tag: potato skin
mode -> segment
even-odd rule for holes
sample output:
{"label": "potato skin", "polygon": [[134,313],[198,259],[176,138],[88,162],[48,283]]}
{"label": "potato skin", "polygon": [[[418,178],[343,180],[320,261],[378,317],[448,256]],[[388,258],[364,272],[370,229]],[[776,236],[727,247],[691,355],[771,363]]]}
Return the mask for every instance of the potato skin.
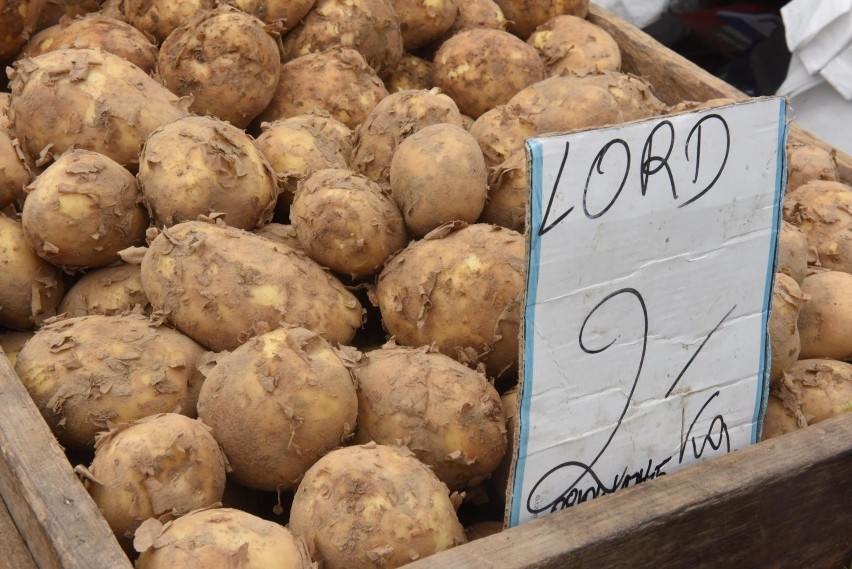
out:
{"label": "potato skin", "polygon": [[801,339],[800,359],[821,358],[828,358],[840,360],[852,359],[852,274],[837,271],[827,271],[807,276],[801,287],[803,293],[811,297],[799,313],[798,325]]}
{"label": "potato skin", "polygon": [[610,71],[617,72],[621,71],[621,56],[619,47],[610,34],[585,19],[570,15],[561,15],[553,18],[537,27],[527,42],[538,50],[545,64],[547,75],[575,74],[582,75],[592,72]]}
{"label": "potato skin", "polygon": [[511,156],[524,148],[526,139],[534,137],[538,131],[537,124],[527,111],[519,105],[500,105],[480,116],[469,129],[470,134],[477,140],[487,165],[492,168],[501,164]]}
{"label": "potato skin", "polygon": [[556,16],[562,14],[566,14],[585,19],[588,13],[589,0],[495,0],[502,10],[509,25],[509,31],[522,38],[527,38],[532,34],[536,27]]}
{"label": "potato skin", "polygon": [[303,542],[297,538],[285,527],[275,522],[265,520],[239,510],[227,508],[214,508],[189,513],[164,525],[155,519],[149,519],[137,530],[134,545],[141,554],[136,564],[137,569],[169,569],[182,568],[233,569],[235,559],[239,559],[240,569],[311,569],[316,566],[311,563]]}
{"label": "potato skin", "polygon": [[121,11],[125,16],[130,24],[145,33],[155,38],[158,43],[162,43],[176,28],[191,18],[201,10],[212,9],[216,6],[216,0],[181,0],[177,2],[173,0],[121,0]]}
{"label": "potato skin", "polygon": [[303,251],[316,262],[336,272],[357,279],[367,277],[377,272],[392,255],[407,244],[405,227],[401,213],[392,200],[372,181],[348,170],[328,169],[316,172],[302,183],[291,208],[291,220]]}
{"label": "potato skin", "polygon": [[800,285],[804,280],[808,267],[809,246],[806,234],[796,226],[786,221],[782,221],[782,225],[779,233],[778,256],[778,270],[790,276]]}
{"label": "potato skin", "polygon": [[22,53],[22,57],[34,57],[50,51],[70,48],[103,50],[114,54],[132,63],[147,73],[153,72],[159,55],[157,48],[143,33],[126,22],[96,14],[90,14],[84,17],[72,20],[64,20],[60,23],[43,30],[31,38]]}
{"label": "potato skin", "polygon": [[309,12],[315,4],[317,0],[228,0],[227,2],[243,11],[256,17],[267,23],[276,23],[282,25],[282,33],[288,31],[297,25]]}
{"label": "potato skin", "polygon": [[465,0],[433,0],[429,1],[419,0],[391,0],[393,7],[398,19],[404,48],[408,52],[424,46],[438,39],[450,29],[458,14],[459,4]]}
{"label": "potato skin", "polygon": [[787,162],[788,172],[786,189],[788,193],[809,182],[820,180],[838,182],[839,176],[834,153],[821,148],[809,145],[793,144],[787,148]]}
{"label": "potato skin", "polygon": [[526,251],[523,237],[514,231],[485,224],[476,224],[455,230],[451,227],[439,228],[422,240],[411,244],[389,262],[378,278],[377,297],[385,328],[403,345],[420,346],[435,343],[439,351],[465,363],[480,361],[485,363],[489,377],[511,376],[517,372],[519,323],[525,285]]}
{"label": "potato skin", "polygon": [[55,51],[16,62],[11,75],[12,100],[10,116],[25,154],[33,160],[51,145],[49,152],[56,157],[71,147],[91,150],[105,155],[134,171],[138,162],[139,148],[150,133],[160,126],[186,115],[183,102],[133,64],[111,53],[84,49],[68,49]]}
{"label": "potato skin", "polygon": [[45,5],[39,20],[38,29],[42,30],[54,25],[59,24],[61,19],[65,16],[72,18],[97,11],[101,8],[101,0],[46,0]]}
{"label": "potato skin", "polygon": [[802,412],[809,425],[820,422],[840,414],[852,412],[852,364],[845,362],[828,359],[802,359],[786,370],[784,386],[794,392],[797,400],[801,402]]}
{"label": "potato skin", "polygon": [[17,359],[17,355],[22,348],[33,336],[35,332],[29,331],[0,331],[0,347],[13,368]]}
{"label": "potato skin", "polygon": [[388,71],[383,77],[387,91],[392,94],[399,91],[431,89],[433,87],[432,78],[432,62],[428,60],[406,53],[405,52],[397,65],[394,69]]}
{"label": "potato skin", "polygon": [[457,17],[450,29],[450,34],[454,34],[465,30],[477,28],[490,28],[494,29],[505,30],[507,26],[506,20],[502,10],[498,4],[492,0],[463,0],[459,2]]}
{"label": "potato skin", "polygon": [[31,180],[31,174],[17,140],[11,138],[0,127],[0,208],[4,208],[18,200],[22,200],[26,194],[24,189]]}
{"label": "potato skin", "polygon": [[63,445],[79,448],[90,446],[96,434],[107,429],[107,422],[118,424],[165,412],[180,412],[194,415],[189,387],[196,372],[196,362],[204,351],[198,344],[174,330],[161,326],[140,315],[110,316],[93,315],[59,321],[43,326],[18,354],[16,371],[48,424]]}
{"label": "potato skin", "polygon": [[28,189],[29,193],[22,212],[22,223],[27,240],[39,256],[59,267],[75,269],[105,266],[119,259],[118,251],[143,243],[148,222],[148,215],[139,203],[141,197],[135,177],[119,164],[106,156],[86,150],[73,150],[63,155],[38,176]]}
{"label": "potato skin", "polygon": [[135,309],[146,316],[151,314],[152,309],[142,287],[140,266],[123,263],[116,266],[106,267],[87,273],[69,289],[59,306],[58,311],[70,318],[96,314],[112,316],[121,314]]}
{"label": "potato skin", "polygon": [[0,63],[5,63],[12,59],[26,42],[35,29],[45,4],[45,0],[0,0]]}
{"label": "potato skin", "polygon": [[290,513],[290,530],[305,540],[312,558],[328,569],[357,567],[367,569],[391,569],[466,542],[464,531],[456,516],[447,487],[405,448],[370,444],[336,450],[322,458],[306,474],[296,493]]}
{"label": "potato skin", "polygon": [[405,139],[394,154],[390,169],[390,183],[393,198],[401,211],[407,228],[413,236],[422,237],[442,224],[453,221],[475,222],[481,214],[487,195],[487,171],[485,162],[476,140],[463,128],[449,124],[436,124],[422,129]]}
{"label": "potato skin", "polygon": [[507,441],[505,419],[499,395],[484,375],[471,369],[440,353],[431,353],[427,350],[392,346],[366,353],[366,363],[355,368],[354,373],[358,381],[358,430],[355,441],[361,444],[374,441],[378,444],[393,445],[401,441],[452,490],[460,490],[478,485],[499,465],[505,453]]}
{"label": "potato skin", "polygon": [[224,221],[230,226],[248,230],[257,228],[271,219],[278,194],[277,184],[272,168],[254,142],[246,133],[226,122],[210,117],[189,116],[167,124],[153,132],[144,145],[140,155],[139,178],[144,202],[155,226],[171,226],[178,223],[197,219],[199,215],[224,214]]}
{"label": "potato skin", "polygon": [[785,274],[779,272],[776,276],[773,291],[772,309],[768,325],[771,344],[771,359],[770,382],[777,382],[785,371],[798,360],[801,347],[797,323],[800,309],[805,305],[808,299],[794,279]]}
{"label": "potato skin", "polygon": [[[351,49],[334,49],[319,53],[313,53],[291,60],[282,66],[278,86],[269,105],[257,119],[261,121],[270,122],[320,110],[328,112],[331,116],[351,129],[363,122],[371,111],[388,93],[375,71],[369,67],[361,54]],[[317,82],[315,77],[323,77],[323,81]]]}
{"label": "potato skin", "polygon": [[338,281],[301,253],[258,236],[235,229],[202,222],[185,222],[163,231],[151,244],[142,262],[143,287],[155,310],[165,310],[177,328],[200,343],[215,351],[230,350],[245,342],[255,330],[277,328],[284,322],[314,330],[333,342],[347,344],[361,325],[362,309],[356,298]]}
{"label": "potato skin", "polygon": [[0,214],[0,326],[15,329],[32,329],[40,325],[46,319],[54,316],[64,293],[64,285],[59,269],[37,256],[26,240],[22,226],[19,222]]}
{"label": "potato skin", "polygon": [[253,232],[257,235],[294,249],[300,250],[301,246],[298,240],[295,229],[290,225],[275,223],[270,223]]}
{"label": "potato skin", "polygon": [[296,124],[306,126],[327,139],[334,143],[348,164],[351,158],[355,141],[355,135],[350,128],[338,120],[332,117],[327,111],[317,109],[305,114],[297,115],[286,119],[286,124]]}
{"label": "potato skin", "polygon": [[452,37],[444,43],[435,55],[433,69],[433,83],[456,102],[461,112],[475,119],[494,107],[507,103],[518,91],[544,78],[544,67],[535,49],[507,32],[483,28],[464,31]]}
{"label": "potato skin", "polygon": [[521,148],[513,154],[504,162],[490,171],[488,197],[478,222],[502,226],[523,234],[526,223],[526,210],[529,199],[527,152]]}
{"label": "potato skin", "polygon": [[129,538],[144,520],[168,514],[179,515],[220,502],[224,491],[226,472],[225,458],[207,426],[198,421],[179,414],[166,413],[152,416],[119,426],[98,437],[94,457],[89,472],[97,482],[90,482],[87,489],[113,531],[120,538]]}
{"label": "potato skin", "polygon": [[852,273],[852,187],[838,182],[816,180],[809,182],[799,187],[785,197],[783,211],[784,219],[800,228],[806,234],[809,245],[817,249],[821,265],[834,270]]}

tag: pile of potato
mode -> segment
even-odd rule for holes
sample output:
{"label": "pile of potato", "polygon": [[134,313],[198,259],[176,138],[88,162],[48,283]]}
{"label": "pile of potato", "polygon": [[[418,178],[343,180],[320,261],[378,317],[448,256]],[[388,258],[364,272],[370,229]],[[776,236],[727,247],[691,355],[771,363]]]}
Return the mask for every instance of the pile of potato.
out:
{"label": "pile of potato", "polygon": [[[0,344],[59,440],[82,466],[77,469],[117,536],[141,569],[192,566],[288,567],[395,567],[500,529],[517,400],[518,338],[525,283],[526,139],[540,134],[613,124],[673,112],[641,78],[623,73],[616,41],[586,20],[588,0],[277,0],[185,1],[145,0],[73,1],[7,0],[0,23],[0,59],[10,65],[8,90],[0,99]],[[812,148],[793,148],[772,325],[772,394],[765,433],[769,437],[850,409],[852,307],[852,188],[839,182],[832,156]]]}

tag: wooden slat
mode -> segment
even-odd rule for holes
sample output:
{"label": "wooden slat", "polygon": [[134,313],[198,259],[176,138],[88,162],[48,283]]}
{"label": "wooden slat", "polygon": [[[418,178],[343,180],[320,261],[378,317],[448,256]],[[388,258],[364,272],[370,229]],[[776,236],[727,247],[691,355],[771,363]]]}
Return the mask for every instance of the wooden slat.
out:
{"label": "wooden slat", "polygon": [[38,569],[23,539],[9,514],[5,504],[0,498],[0,557],[0,566],[18,569]]}
{"label": "wooden slat", "polygon": [[[655,94],[668,105],[687,100],[704,101],[716,98],[746,99],[747,95],[662,45],[639,29],[598,6],[590,5],[589,20],[608,32],[618,43],[621,51],[624,70],[643,77],[654,87]],[[820,147],[832,152],[832,147],[794,123],[790,130],[790,138],[795,141]],[[838,150],[836,158],[841,178],[847,183],[852,183],[852,157]]]}
{"label": "wooden slat", "polygon": [[131,569],[131,565],[88,493],[77,479],[62,450],[0,349],[0,492],[18,529],[28,546],[33,558],[40,569]]}
{"label": "wooden slat", "polygon": [[848,414],[778,438],[694,465],[674,473],[579,505],[409,565],[409,569],[489,569],[608,568],[642,569],[738,567],[840,569],[852,563],[852,485],[848,484],[852,466],[852,414]]}

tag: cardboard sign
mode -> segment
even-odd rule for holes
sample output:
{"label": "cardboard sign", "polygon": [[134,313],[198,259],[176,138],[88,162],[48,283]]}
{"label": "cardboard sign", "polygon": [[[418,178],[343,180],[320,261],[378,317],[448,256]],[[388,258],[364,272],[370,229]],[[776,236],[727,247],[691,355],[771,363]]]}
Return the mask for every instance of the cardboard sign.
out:
{"label": "cardboard sign", "polygon": [[768,389],[768,315],[776,264],[777,237],[785,178],[786,108],[784,99],[773,98],[619,126],[528,141],[532,191],[528,234],[530,258],[524,325],[520,430],[508,519],[511,526],[666,474],[695,461],[725,453],[757,441]]}

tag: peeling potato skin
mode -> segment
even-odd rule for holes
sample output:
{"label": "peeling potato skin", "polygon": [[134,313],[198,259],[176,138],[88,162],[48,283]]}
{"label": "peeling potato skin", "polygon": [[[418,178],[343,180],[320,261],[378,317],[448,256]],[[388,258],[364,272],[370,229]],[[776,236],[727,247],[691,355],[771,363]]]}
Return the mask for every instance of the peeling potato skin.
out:
{"label": "peeling potato skin", "polygon": [[801,341],[800,359],[821,358],[828,358],[840,360],[852,359],[852,275],[838,271],[829,271],[806,276],[801,288],[803,293],[811,297],[800,311],[798,324]]}
{"label": "peeling potato skin", "polygon": [[118,251],[143,243],[148,225],[148,215],[138,202],[141,198],[135,177],[119,164],[107,157],[87,150],[74,150],[63,155],[36,178],[29,188],[22,214],[22,224],[27,241],[38,255],[53,264],[71,270],[104,266],[119,259]]}
{"label": "peeling potato skin", "polygon": [[528,38],[538,26],[559,15],[565,14],[583,18],[587,17],[589,0],[495,0],[502,10],[505,17],[509,24],[509,31],[522,38]]}
{"label": "peeling potato skin", "polygon": [[159,227],[197,219],[199,215],[224,214],[224,221],[230,226],[248,230],[259,227],[271,219],[278,194],[277,182],[272,168],[254,142],[246,133],[226,122],[210,117],[189,116],[170,123],[153,132],[142,147],[138,177],[142,191],[143,200],[155,225]]}
{"label": "peeling potato skin", "polygon": [[498,4],[492,0],[460,0],[456,19],[450,29],[450,34],[454,34],[465,30],[479,28],[488,28],[502,30],[506,29],[507,23],[502,10]]}
{"label": "peeling potato skin", "polygon": [[10,61],[27,41],[29,37],[35,30],[46,0],[0,0],[0,64]]}
{"label": "peeling potato skin", "polygon": [[198,115],[213,115],[243,129],[269,105],[279,81],[280,71],[280,50],[276,41],[278,36],[270,33],[261,20],[229,6],[222,5],[214,11],[202,11],[176,29],[162,44],[157,63],[157,71],[167,89],[181,96],[192,96],[191,110]]}
{"label": "peeling potato skin", "polygon": [[818,180],[838,182],[839,176],[836,162],[833,153],[818,147],[807,145],[790,145],[787,150],[787,165],[788,169],[786,190],[788,193],[809,182]]}
{"label": "peeling potato skin", "polygon": [[31,174],[17,140],[10,138],[6,132],[0,126],[0,208],[4,208],[10,204],[23,199],[26,195],[24,188],[31,181]]}
{"label": "peeling potato skin", "polygon": [[58,312],[71,318],[89,315],[100,315],[115,316],[135,309],[146,316],[150,316],[152,309],[142,287],[140,265],[121,264],[116,266],[103,268],[87,273],[69,289],[59,306]]}
{"label": "peeling potato skin", "polygon": [[528,43],[537,49],[545,64],[547,75],[574,74],[582,75],[592,72],[621,71],[621,56],[619,47],[610,34],[585,19],[569,15],[561,15],[551,19],[536,28],[535,32],[528,38]]}
{"label": "peeling potato skin", "polygon": [[302,328],[280,328],[250,340],[219,360],[218,365],[210,372],[201,389],[198,404],[199,418],[212,428],[214,436],[221,445],[233,470],[232,479],[245,486],[268,491],[295,489],[305,472],[322,456],[351,439],[355,426],[358,402],[354,382],[347,367],[329,343],[318,335]]}
{"label": "peeling potato skin", "polygon": [[821,266],[834,270],[852,273],[852,187],[842,183],[818,180],[806,183],[787,195],[784,200],[783,213],[784,219],[796,226],[806,234],[809,245],[817,249]]}
{"label": "peeling potato skin", "polygon": [[414,346],[435,344],[440,351],[464,363],[480,360],[485,363],[489,377],[511,376],[517,372],[519,323],[525,284],[526,250],[523,236],[511,230],[484,224],[477,224],[455,230],[451,227],[439,228],[422,240],[411,244],[387,264],[378,279],[377,296],[384,326],[400,344]]}
{"label": "peeling potato skin", "polygon": [[252,234],[203,222],[185,222],[163,231],[151,244],[142,262],[143,287],[155,310],[165,311],[178,329],[213,351],[231,350],[243,343],[257,330],[279,328],[284,322],[314,330],[333,342],[348,344],[361,324],[363,309],[354,296],[336,279],[302,253]]}
{"label": "peeling potato skin", "polygon": [[526,224],[526,211],[529,198],[528,178],[529,174],[526,154],[526,150],[519,150],[497,167],[491,170],[487,200],[478,222],[502,226],[520,233],[524,232]]}
{"label": "peeling potato skin", "polygon": [[0,331],[0,347],[13,368],[17,359],[17,355],[25,344],[33,337],[34,332],[30,331]]}
{"label": "peeling potato skin", "polygon": [[285,527],[275,522],[265,520],[239,510],[224,508],[215,508],[189,513],[164,525],[155,519],[148,520],[137,531],[134,546],[142,550],[136,565],[137,569],[176,569],[180,568],[231,569],[315,569],[316,565],[312,564],[303,542],[297,538]]}
{"label": "peeling potato skin", "polygon": [[410,51],[424,46],[438,39],[450,29],[457,17],[460,4],[465,0],[391,0],[395,12],[398,18],[404,49]]}
{"label": "peeling potato skin", "polygon": [[266,23],[280,23],[284,26],[282,33],[288,31],[297,25],[309,12],[315,4],[317,0],[228,0],[228,3],[260,19]]}
{"label": "peeling potato skin", "polygon": [[800,403],[793,401],[785,401],[778,390],[772,390],[769,396],[761,436],[761,441],[768,440],[794,431],[804,427],[807,424],[803,417],[804,424],[799,424],[798,416],[802,416]]}
{"label": "peeling potato skin", "polygon": [[158,43],[162,42],[177,28],[202,10],[212,9],[217,5],[215,0],[121,0],[120,9],[129,23],[141,31],[155,38]]}
{"label": "peeling potato skin", "polygon": [[264,238],[297,250],[302,249],[294,228],[290,225],[275,223],[268,223],[253,233]]}
{"label": "peeling potato skin", "polygon": [[440,353],[429,353],[428,349],[416,349],[395,346],[367,353],[365,364],[355,368],[354,373],[358,381],[358,429],[355,441],[362,444],[372,441],[385,445],[403,444],[413,452],[421,462],[431,467],[437,477],[452,490],[461,490],[478,485],[500,464],[507,447],[505,417],[499,395],[483,374],[473,370]]}
{"label": "peeling potato skin", "polygon": [[337,48],[352,49],[358,51],[370,66],[378,73],[393,69],[401,58],[403,51],[403,42],[398,19],[390,0],[318,0],[316,5],[299,26],[293,29],[285,40],[285,56],[290,59]]}
{"label": "peeling potato skin", "polygon": [[427,90],[433,88],[432,77],[432,62],[410,54],[405,52],[396,67],[383,76],[387,90],[391,94],[401,91],[414,90]]}
{"label": "peeling potato skin", "polygon": [[83,49],[100,49],[114,54],[132,63],[147,73],[154,71],[158,55],[157,47],[141,32],[126,22],[96,14],[91,14],[82,18],[71,20],[65,20],[61,23],[50,27],[33,36],[24,48],[21,57],[35,57],[47,52],[70,48]]}
{"label": "peeling potato skin", "polygon": [[[321,53],[313,53],[291,60],[282,66],[278,86],[268,107],[258,116],[259,121],[270,122],[320,110],[328,112],[332,117],[353,130],[364,121],[370,112],[388,93],[378,76],[357,51],[349,49],[334,49]],[[316,77],[322,77],[323,81],[317,81]]]}
{"label": "peeling potato skin", "polygon": [[770,382],[777,382],[786,369],[790,368],[798,359],[801,347],[799,332],[797,324],[799,311],[807,302],[807,297],[793,278],[782,273],[777,273],[773,290],[772,310],[769,320],[768,327],[771,344],[771,359]]}
{"label": "peeling potato skin", "polygon": [[844,413],[852,412],[852,364],[829,359],[802,359],[789,368],[784,375],[784,387],[792,392],[801,404],[801,409],[808,425],[814,424]]}
{"label": "peeling potato skin", "polygon": [[9,111],[11,103],[11,93],[4,92],[0,92],[0,131],[4,132],[11,139],[15,138],[14,128],[9,117]]}
{"label": "peeling potato skin", "polygon": [[37,256],[26,240],[22,226],[19,222],[0,214],[0,325],[8,328],[29,330],[41,325],[44,320],[56,315],[56,308],[62,299],[64,287],[60,270]]}
{"label": "peeling potato skin", "polygon": [[435,55],[433,66],[433,83],[456,102],[461,112],[475,119],[494,107],[507,103],[518,91],[544,78],[544,67],[535,49],[509,33],[500,30],[486,29],[474,29],[461,32],[445,42]]}
{"label": "peeling potato skin", "polygon": [[406,246],[407,237],[402,215],[392,199],[385,195],[377,184],[349,170],[329,169],[316,172],[304,181],[296,195],[291,212],[291,220],[302,250],[316,262],[338,273],[361,279],[375,274],[394,253]]}
{"label": "peeling potato skin", "polygon": [[198,421],[179,414],[167,413],[152,416],[118,427],[98,437],[94,458],[88,471],[97,482],[88,481],[88,491],[119,540],[125,541],[148,518],[172,514],[177,516],[220,502],[223,496],[226,474],[225,458],[207,426]]}
{"label": "peeling potato skin", "polygon": [[108,430],[108,423],[117,424],[164,412],[180,412],[194,416],[195,410],[189,406],[191,396],[189,385],[196,371],[196,362],[204,352],[203,348],[177,331],[161,326],[140,315],[110,316],[96,315],[57,321],[43,326],[18,354],[16,371],[48,424],[63,445],[76,448],[90,447],[97,433]]}
{"label": "peeling potato skin", "polygon": [[454,221],[475,222],[481,214],[487,195],[487,169],[482,153],[475,139],[462,127],[445,123],[428,126],[411,135],[402,142],[393,156],[390,171],[390,184],[393,198],[402,213],[407,228],[413,236],[422,237],[439,226]]}
{"label": "peeling potato skin", "polygon": [[389,184],[390,168],[393,156],[399,146],[406,138],[428,126],[445,123],[463,127],[463,122],[458,107],[449,97],[440,93],[436,88],[432,90],[406,91],[396,92],[382,99],[370,113],[358,131],[358,140],[352,159],[352,168],[385,187]]}
{"label": "peeling potato skin", "polygon": [[297,490],[290,514],[290,530],[305,540],[312,558],[327,569],[359,567],[366,569],[390,569],[467,542],[464,531],[457,518],[446,486],[405,448],[371,444],[336,450],[322,458],[308,472]]}
{"label": "peeling potato skin", "polygon": [[307,126],[315,132],[325,137],[336,145],[347,164],[349,163],[352,154],[355,141],[355,135],[350,128],[338,120],[332,117],[327,111],[321,110],[315,110],[309,113],[291,117],[284,120],[288,124],[295,124]]}
{"label": "peeling potato skin", "polygon": [[45,150],[55,157],[72,147],[98,152],[135,171],[140,147],[149,134],[162,125],[187,115],[183,102],[133,64],[115,55],[102,51],[69,49],[55,51],[16,62],[11,73],[12,101],[10,111],[16,134],[26,155],[34,161]]}
{"label": "peeling potato skin", "polygon": [[483,114],[474,122],[469,131],[479,144],[488,167],[492,168],[501,164],[511,156],[524,148],[526,139],[534,137],[537,132],[537,126],[532,117],[520,105],[501,105]]}
{"label": "peeling potato skin", "polygon": [[517,386],[512,388],[501,396],[501,401],[506,419],[507,441],[507,448],[502,461],[491,475],[491,486],[496,491],[497,495],[507,500],[511,493],[509,486],[512,472],[511,468],[515,455],[518,420],[520,391]]}
{"label": "peeling potato skin", "polygon": [[803,282],[807,272],[809,246],[806,234],[794,225],[786,221],[782,221],[782,225],[779,234],[778,257],[778,271],[790,275],[799,285]]}

